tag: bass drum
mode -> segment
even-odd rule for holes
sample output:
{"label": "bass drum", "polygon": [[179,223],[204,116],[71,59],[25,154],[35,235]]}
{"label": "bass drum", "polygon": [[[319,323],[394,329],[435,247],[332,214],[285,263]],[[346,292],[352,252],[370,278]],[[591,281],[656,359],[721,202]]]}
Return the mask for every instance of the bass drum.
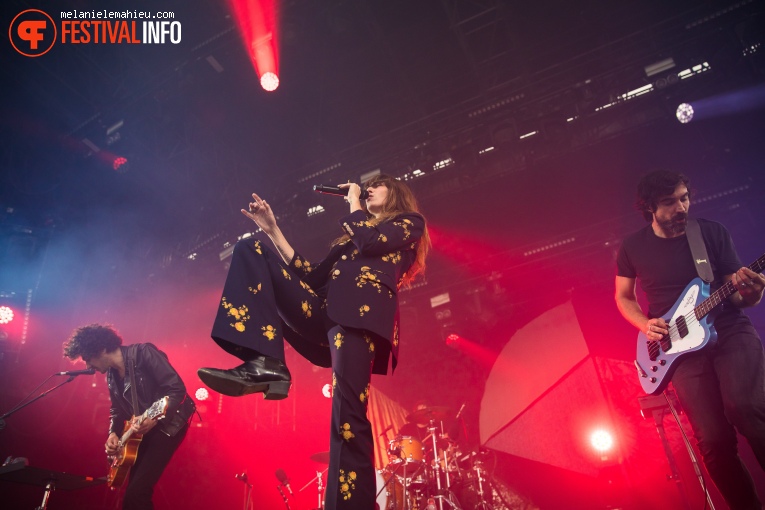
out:
{"label": "bass drum", "polygon": [[417,496],[419,491],[410,486],[410,490],[407,495],[408,505],[404,505],[404,488],[399,478],[386,469],[377,470],[376,479],[376,486],[378,494],[376,501],[376,510],[417,510],[425,507],[418,504]]}

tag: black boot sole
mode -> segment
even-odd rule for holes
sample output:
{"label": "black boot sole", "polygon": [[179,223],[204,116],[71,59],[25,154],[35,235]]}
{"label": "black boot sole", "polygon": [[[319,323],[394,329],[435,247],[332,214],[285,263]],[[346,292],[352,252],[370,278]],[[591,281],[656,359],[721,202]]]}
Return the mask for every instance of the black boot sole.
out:
{"label": "black boot sole", "polygon": [[291,381],[275,381],[256,383],[245,381],[238,377],[230,375],[223,371],[212,372],[207,369],[203,368],[198,370],[198,376],[205,384],[213,390],[224,395],[237,397],[259,392],[265,392],[264,398],[270,400],[279,400],[287,397],[291,385]]}

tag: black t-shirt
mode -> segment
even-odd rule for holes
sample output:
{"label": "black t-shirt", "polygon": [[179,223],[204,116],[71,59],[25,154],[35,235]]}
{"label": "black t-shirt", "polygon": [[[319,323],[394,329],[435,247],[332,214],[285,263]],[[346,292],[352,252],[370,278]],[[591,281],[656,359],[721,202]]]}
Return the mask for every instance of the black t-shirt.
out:
{"label": "black t-shirt", "polygon": [[[670,310],[689,282],[698,276],[686,235],[670,238],[657,237],[649,225],[624,239],[617,257],[617,276],[636,278],[645,294],[649,305],[648,316],[652,318],[662,316]],[[734,273],[742,266],[729,233],[722,224],[713,221],[698,219],[699,223],[715,279],[712,283],[712,292],[724,283],[723,276]],[[723,309],[715,321],[716,326],[742,320],[747,321],[746,317],[738,307],[725,300],[722,305]]]}

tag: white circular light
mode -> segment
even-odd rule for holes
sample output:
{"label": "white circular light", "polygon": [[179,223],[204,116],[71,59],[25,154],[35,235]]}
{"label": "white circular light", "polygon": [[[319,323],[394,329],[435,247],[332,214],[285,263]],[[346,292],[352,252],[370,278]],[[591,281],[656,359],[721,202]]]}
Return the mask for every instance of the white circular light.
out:
{"label": "white circular light", "polygon": [[195,398],[196,396],[197,400],[202,401],[207,400],[209,397],[209,393],[207,389],[205,388],[198,388],[195,393]]}
{"label": "white circular light", "polygon": [[14,316],[14,312],[10,307],[6,306],[0,306],[0,324],[8,324],[13,320]]}
{"label": "white circular light", "polygon": [[692,120],[694,113],[693,107],[687,103],[681,103],[677,108],[676,112],[676,116],[679,121],[684,124],[689,122]]}
{"label": "white circular light", "polygon": [[260,81],[262,88],[267,91],[273,91],[277,89],[279,85],[279,78],[275,73],[271,72],[266,72],[261,76]]}
{"label": "white circular light", "polygon": [[593,448],[601,453],[610,450],[613,446],[614,442],[613,437],[609,432],[601,429],[593,432],[590,437],[590,442]]}
{"label": "white circular light", "polygon": [[323,396],[327,398],[331,398],[332,396],[332,386],[328,383],[322,387],[322,392]]}

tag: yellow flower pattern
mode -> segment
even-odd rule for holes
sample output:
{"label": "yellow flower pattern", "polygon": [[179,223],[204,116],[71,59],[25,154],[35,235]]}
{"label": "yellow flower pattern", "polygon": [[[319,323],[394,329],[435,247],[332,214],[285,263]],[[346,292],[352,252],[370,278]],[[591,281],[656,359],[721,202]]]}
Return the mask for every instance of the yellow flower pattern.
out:
{"label": "yellow flower pattern", "polygon": [[299,255],[295,257],[293,263],[292,261],[292,266],[301,271],[302,273],[307,274],[311,272],[312,268],[310,262],[306,260],[303,260]]}
{"label": "yellow flower pattern", "polygon": [[403,240],[408,240],[411,235],[409,228],[413,225],[410,219],[405,218],[400,221],[393,222],[394,225],[401,227],[404,231]]}
{"label": "yellow flower pattern", "polygon": [[224,296],[221,304],[227,311],[227,315],[233,318],[235,322],[229,324],[239,332],[245,331],[245,327],[244,323],[250,318],[247,306],[243,305],[237,308],[230,303],[229,304]]}
{"label": "yellow flower pattern", "polygon": [[272,325],[262,326],[263,333],[263,337],[264,335],[269,341],[274,340],[274,339],[276,335],[276,330]]}
{"label": "yellow flower pattern", "polygon": [[349,423],[345,423],[341,426],[340,433],[342,436],[346,441],[347,443],[351,439],[355,437],[351,430],[351,427]]}
{"label": "yellow flower pattern", "polygon": [[371,338],[370,336],[365,333],[364,332],[363,337],[365,341],[368,345],[370,354],[371,353],[373,353],[375,349],[374,343]]}
{"label": "yellow flower pattern", "polygon": [[332,378],[332,383],[333,393],[337,386],[337,378],[335,373],[333,371]]}
{"label": "yellow flower pattern", "polygon": [[382,260],[386,262],[390,262],[394,264],[396,264],[400,262],[402,257],[400,251],[395,251],[397,252],[392,252],[387,254],[387,255],[382,256]]}
{"label": "yellow flower pattern", "polygon": [[360,395],[360,401],[365,404],[368,400],[369,396],[369,390],[370,386],[368,383],[364,390]]}
{"label": "yellow flower pattern", "polygon": [[262,285],[260,282],[255,288],[251,287],[248,287],[248,289],[251,293],[255,295],[256,294],[260,291],[262,290]]}
{"label": "yellow flower pattern", "polygon": [[306,318],[310,318],[312,315],[312,310],[311,306],[307,301],[303,301],[301,304],[302,309],[303,313]]}
{"label": "yellow flower pattern", "polygon": [[282,268],[281,269],[282,273],[284,277],[288,280],[291,280],[291,276],[287,271],[286,269]]}
{"label": "yellow flower pattern", "polygon": [[369,305],[368,305],[364,304],[366,305],[361,306],[359,310],[360,312],[360,316],[363,316],[370,311],[370,309]]}
{"label": "yellow flower pattern", "polygon": [[369,266],[362,266],[361,269],[362,273],[356,277],[356,285],[361,288],[367,284],[372,286],[377,289],[378,293],[381,293],[382,289],[382,286],[376,274],[374,274]]}
{"label": "yellow flower pattern", "polygon": [[302,288],[308,292],[313,296],[316,296],[315,292],[311,288],[310,286],[301,280],[299,282]]}
{"label": "yellow flower pattern", "polygon": [[262,255],[261,245],[260,241],[255,241],[254,246],[255,250],[258,254]]}
{"label": "yellow flower pattern", "polygon": [[351,491],[355,490],[355,481],[357,477],[356,473],[354,471],[350,471],[346,476],[344,469],[339,471],[340,492],[344,500],[349,500],[352,495]]}
{"label": "yellow flower pattern", "polygon": [[342,345],[344,338],[342,334],[338,332],[335,336],[334,339],[334,343],[335,347],[339,349]]}

